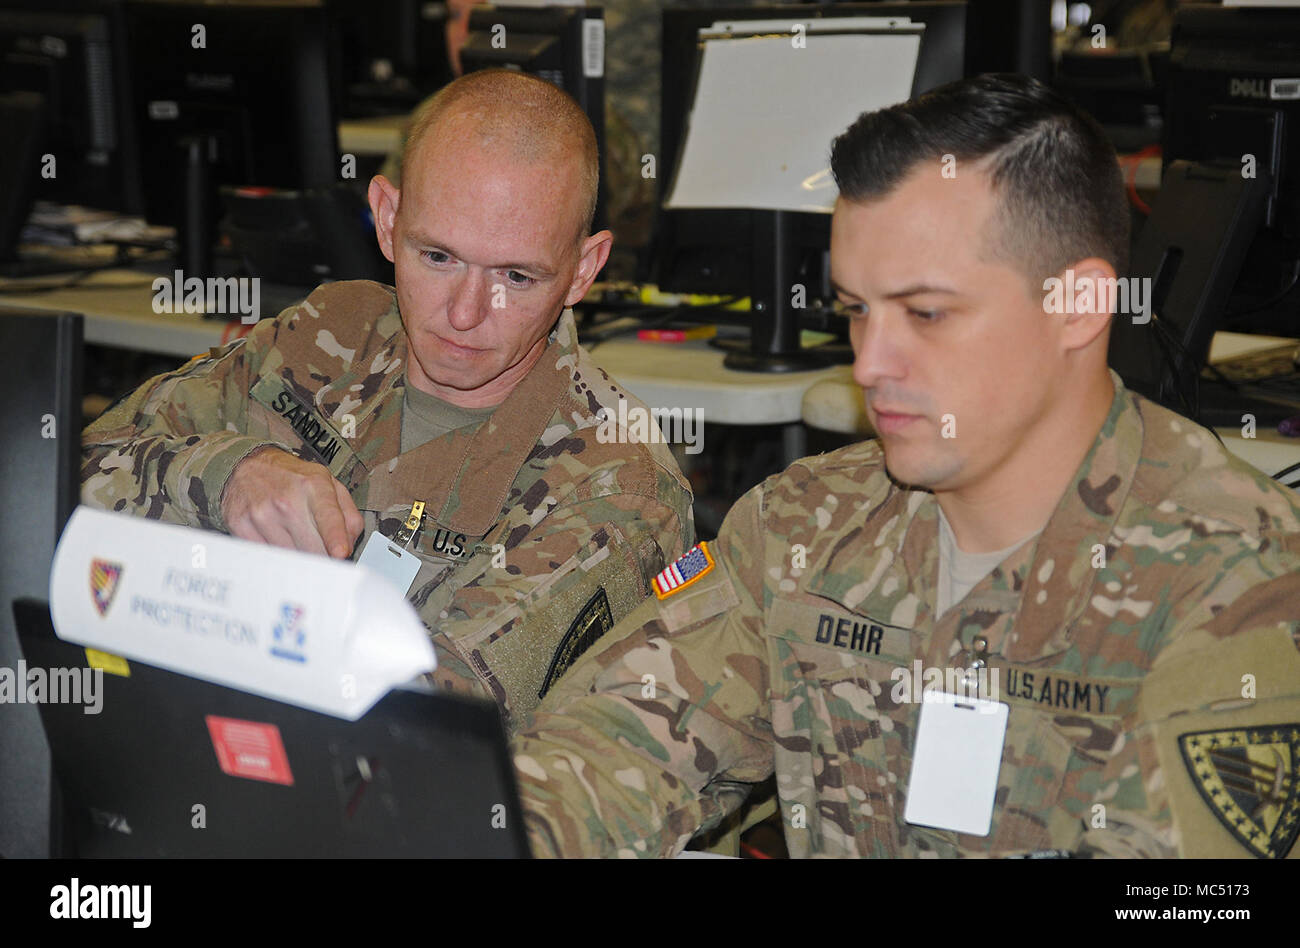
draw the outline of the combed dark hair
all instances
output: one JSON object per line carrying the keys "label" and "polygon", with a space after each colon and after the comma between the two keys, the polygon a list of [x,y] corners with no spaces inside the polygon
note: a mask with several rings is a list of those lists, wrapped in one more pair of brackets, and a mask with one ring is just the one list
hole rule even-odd
{"label": "combed dark hair", "polygon": [[989,175],[1002,209],[1001,232],[993,244],[998,255],[1018,266],[1035,285],[1089,255],[1109,261],[1121,277],[1127,274],[1129,247],[1129,211],[1116,153],[1096,121],[1036,79],[1014,74],[988,74],[947,84],[906,102],[862,115],[832,144],[831,165],[841,196],[862,203],[888,194],[920,163],[934,160],[937,174],[944,155],[953,155],[959,176],[964,162],[978,162]]}

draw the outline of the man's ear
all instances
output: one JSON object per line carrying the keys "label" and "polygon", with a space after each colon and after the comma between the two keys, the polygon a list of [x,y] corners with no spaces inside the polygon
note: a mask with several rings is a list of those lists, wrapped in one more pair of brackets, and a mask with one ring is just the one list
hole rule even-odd
{"label": "man's ear", "polygon": [[1117,305],[1116,295],[1119,288],[1114,267],[1103,258],[1089,257],[1074,263],[1056,277],[1061,281],[1062,299],[1069,294],[1070,304],[1062,315],[1060,338],[1062,348],[1066,350],[1084,349],[1100,335],[1104,336]]}
{"label": "man's ear", "polygon": [[396,216],[400,201],[400,190],[382,175],[376,175],[370,182],[368,190],[368,201],[374,222],[379,247],[386,258],[391,262],[395,262],[394,249],[394,229]]}
{"label": "man's ear", "polygon": [[603,230],[586,238],[581,246],[579,262],[565,300],[565,306],[572,306],[584,297],[598,274],[605,264],[611,251],[613,236],[609,230]]}

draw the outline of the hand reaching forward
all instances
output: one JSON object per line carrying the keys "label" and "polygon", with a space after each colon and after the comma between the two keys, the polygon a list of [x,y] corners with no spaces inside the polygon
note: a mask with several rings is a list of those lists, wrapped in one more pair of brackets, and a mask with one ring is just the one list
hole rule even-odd
{"label": "hand reaching forward", "polygon": [[305,461],[281,449],[267,446],[256,450],[237,464],[223,491],[221,509],[230,534],[240,538],[345,559],[349,557],[365,523],[345,487],[321,464]]}

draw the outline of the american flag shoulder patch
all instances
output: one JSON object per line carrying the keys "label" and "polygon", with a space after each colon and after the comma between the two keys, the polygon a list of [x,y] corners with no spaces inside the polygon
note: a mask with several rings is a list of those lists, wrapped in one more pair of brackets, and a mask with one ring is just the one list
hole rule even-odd
{"label": "american flag shoulder patch", "polygon": [[680,591],[709,573],[716,565],[705,541],[694,546],[655,577],[651,583],[657,597],[661,600]]}

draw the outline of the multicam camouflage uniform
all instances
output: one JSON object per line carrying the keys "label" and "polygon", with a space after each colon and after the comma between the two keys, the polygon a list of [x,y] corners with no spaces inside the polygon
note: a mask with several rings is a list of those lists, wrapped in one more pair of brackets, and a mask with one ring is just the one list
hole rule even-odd
{"label": "multicam camouflage uniform", "polygon": [[690,491],[665,444],[602,444],[594,437],[600,408],[608,405],[614,418],[620,397],[640,406],[578,348],[572,313],[562,315],[540,360],[488,420],[399,453],[408,345],[392,288],[359,281],[323,285],[297,306],[259,324],[248,336],[150,381],[87,428],[83,435],[82,502],[190,526],[225,530],[219,498],[235,465],[257,447],[273,443],[326,466],[348,489],[366,524],[354,560],[374,530],[393,537],[418,499],[426,503],[426,518],[411,547],[423,562],[407,596],[434,635],[441,686],[496,698],[511,721],[520,720],[579,652],[648,594],[650,578],[694,539]]}
{"label": "multicam camouflage uniform", "polygon": [[[787,844],[794,856],[1241,855],[1296,856],[1300,811],[1300,506],[1297,496],[1236,461],[1202,428],[1128,392],[1114,375],[1117,394],[1101,432],[1042,534],[1016,551],[941,618],[933,614],[938,566],[937,507],[933,495],[891,483],[878,444],[865,443],[799,462],[742,497],[707,550],[716,564],[671,592],[643,603],[547,697],[516,741],[516,763],[535,853],[666,855],[724,815],[727,784],[756,783],[775,773]],[[999,675],[997,697],[1010,707],[990,833],[983,837],[910,825],[903,820],[920,706],[900,682],[916,668],[970,668],[981,651]]]}

